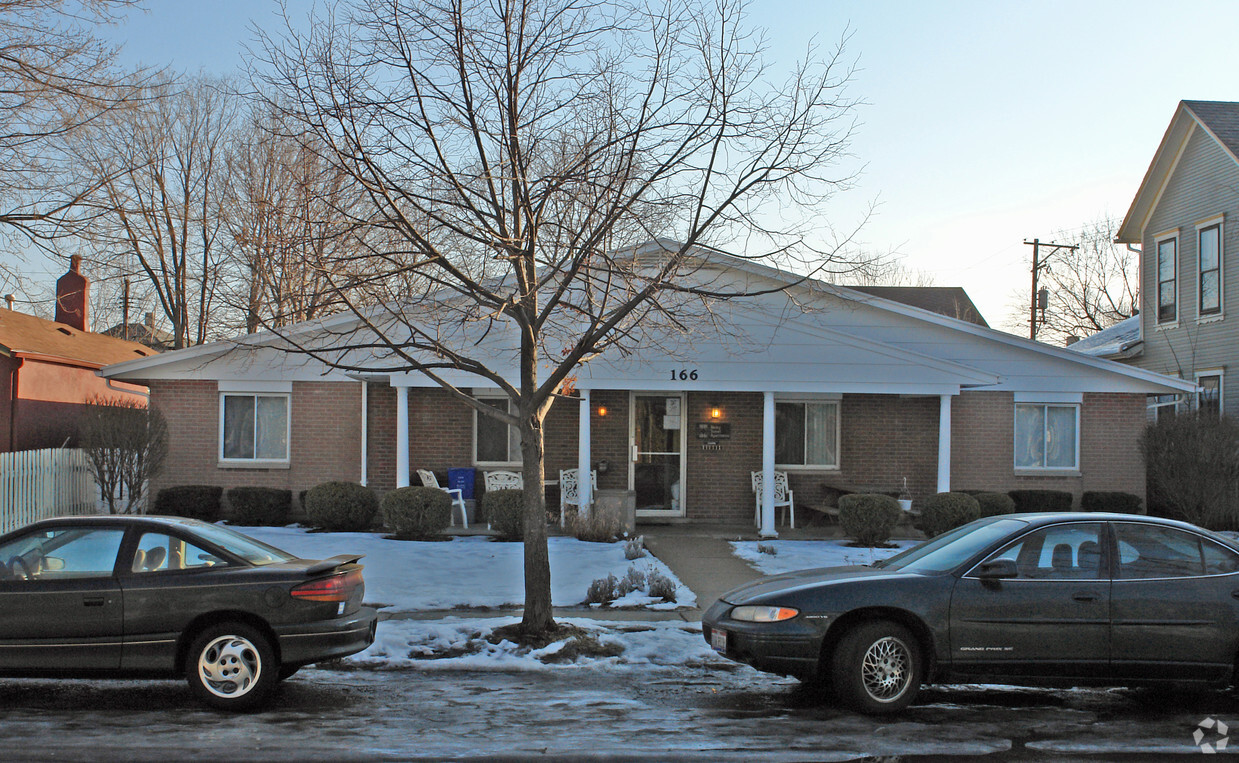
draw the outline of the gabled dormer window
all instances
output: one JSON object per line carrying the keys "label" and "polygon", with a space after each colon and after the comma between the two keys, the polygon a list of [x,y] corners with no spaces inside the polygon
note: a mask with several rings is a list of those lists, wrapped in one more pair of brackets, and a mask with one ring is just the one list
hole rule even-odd
{"label": "gabled dormer window", "polygon": [[1157,245],[1157,323],[1162,324],[1176,322],[1178,317],[1177,312],[1177,236],[1159,241]]}
{"label": "gabled dormer window", "polygon": [[1201,316],[1219,315],[1222,310],[1221,272],[1222,266],[1222,227],[1219,221],[1198,229],[1199,281],[1199,312]]}

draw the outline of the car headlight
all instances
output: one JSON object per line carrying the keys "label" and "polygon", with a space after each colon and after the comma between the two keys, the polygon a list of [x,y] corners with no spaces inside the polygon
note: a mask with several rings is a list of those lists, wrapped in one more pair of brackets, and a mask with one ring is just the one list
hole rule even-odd
{"label": "car headlight", "polygon": [[731,619],[750,622],[775,622],[787,620],[798,616],[799,610],[787,607],[765,606],[738,606],[733,609],[730,614]]}

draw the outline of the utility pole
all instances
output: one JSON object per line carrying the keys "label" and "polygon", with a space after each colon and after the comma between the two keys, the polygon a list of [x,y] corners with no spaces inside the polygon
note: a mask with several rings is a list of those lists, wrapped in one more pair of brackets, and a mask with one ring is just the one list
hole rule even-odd
{"label": "utility pole", "polygon": [[[1049,243],[1042,244],[1036,237],[1032,242],[1026,240],[1022,243],[1033,247],[1031,275],[1030,324],[1030,339],[1036,340],[1037,328],[1039,324],[1037,315],[1040,302],[1038,288],[1039,272],[1047,266],[1046,260],[1056,252],[1063,249],[1074,250],[1078,249],[1078,245],[1069,245]],[[1047,252],[1044,258],[1040,257],[1040,247],[1052,247],[1051,251]],[[1040,308],[1044,316],[1045,305],[1043,303]]]}

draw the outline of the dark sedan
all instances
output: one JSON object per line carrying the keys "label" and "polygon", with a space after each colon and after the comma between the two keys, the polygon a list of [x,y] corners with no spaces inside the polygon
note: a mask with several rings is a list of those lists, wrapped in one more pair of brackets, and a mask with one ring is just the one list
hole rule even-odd
{"label": "dark sedan", "polygon": [[66,517],[36,522],[0,538],[0,677],[185,677],[194,695],[220,709],[250,709],[264,701],[277,683],[305,665],[358,652],[374,641],[377,614],[362,604],[364,586],[359,556],[341,555],[324,561],[304,560],[222,526],[176,517],[134,516]]}
{"label": "dark sedan", "polygon": [[725,594],[703,616],[703,636],[721,654],[765,671],[798,677],[830,688],[839,699],[865,713],[895,712],[911,704],[922,683],[965,682],[1047,685],[1128,685],[1168,682],[1223,686],[1231,683],[1239,650],[1239,544],[1183,522],[1116,514],[1024,514],[986,518],[954,530],[870,567],[841,567],[801,571],[761,579]]}

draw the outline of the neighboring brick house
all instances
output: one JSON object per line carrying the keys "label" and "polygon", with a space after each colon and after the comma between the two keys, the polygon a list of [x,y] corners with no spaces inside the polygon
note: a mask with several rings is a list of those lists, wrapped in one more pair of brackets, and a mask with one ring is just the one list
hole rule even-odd
{"label": "neighboring brick house", "polygon": [[80,258],[74,257],[69,271],[57,281],[56,320],[50,321],[11,310],[0,310],[0,452],[59,447],[76,442],[77,418],[82,406],[93,397],[130,398],[144,405],[147,391],[140,385],[103,379],[95,373],[105,365],[155,355],[155,351],[140,344],[88,331],[88,280],[79,272]]}
{"label": "neighboring brick house", "polygon": [[1072,349],[1122,360],[1135,366],[1180,378],[1199,386],[1187,395],[1161,395],[1149,399],[1153,414],[1165,407],[1198,407],[1220,413],[1239,413],[1239,389],[1233,372],[1239,365],[1239,268],[1228,261],[1239,256],[1239,228],[1233,224],[1239,209],[1239,102],[1181,101],[1117,234],[1117,242],[1141,247],[1141,310],[1139,316]]}
{"label": "neighboring brick house", "polygon": [[[1144,495],[1143,465],[1137,446],[1148,394],[1179,394],[1193,387],[1187,382],[1048,346],[862,291],[815,282],[797,283],[789,274],[716,252],[701,252],[701,278],[744,278],[757,293],[782,285],[790,291],[713,304],[713,315],[731,328],[725,333],[696,332],[674,347],[665,344],[630,357],[596,357],[576,373],[574,399],[560,399],[552,407],[546,427],[546,477],[586,465],[597,470],[599,491],[632,491],[640,521],[752,522],[755,514],[750,472],[788,471],[799,506],[821,503],[826,488],[894,492],[906,484],[915,497],[950,489],[1048,488],[1071,491],[1120,490]],[[108,378],[144,383],[172,424],[171,455],[155,489],[172,484],[267,485],[299,490],[328,479],[360,480],[380,490],[406,484],[413,469],[513,469],[519,453],[505,426],[461,403],[419,373],[346,374],[277,349],[271,336],[256,335],[111,366],[102,372]],[[457,386],[506,406],[494,386],[459,374]],[[510,348],[510,338],[491,331],[496,358]],[[350,316],[330,318],[332,335],[347,333]],[[301,339],[327,330],[308,323],[298,329]],[[763,516],[763,532],[773,531],[773,516]]]}

